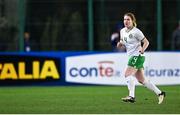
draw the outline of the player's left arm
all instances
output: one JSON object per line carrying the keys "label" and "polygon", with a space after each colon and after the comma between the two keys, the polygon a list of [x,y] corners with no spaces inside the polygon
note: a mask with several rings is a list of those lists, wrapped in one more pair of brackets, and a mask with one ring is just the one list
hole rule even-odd
{"label": "player's left arm", "polygon": [[143,54],[149,45],[149,42],[145,36],[144,38],[141,42],[143,43],[143,45],[139,52],[142,54]]}

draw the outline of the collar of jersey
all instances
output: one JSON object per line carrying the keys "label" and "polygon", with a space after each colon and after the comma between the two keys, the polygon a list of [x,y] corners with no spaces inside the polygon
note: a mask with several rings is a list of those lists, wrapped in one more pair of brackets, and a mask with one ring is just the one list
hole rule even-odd
{"label": "collar of jersey", "polygon": [[127,33],[131,31],[134,27],[133,27],[129,29],[126,27],[126,30],[125,30]]}

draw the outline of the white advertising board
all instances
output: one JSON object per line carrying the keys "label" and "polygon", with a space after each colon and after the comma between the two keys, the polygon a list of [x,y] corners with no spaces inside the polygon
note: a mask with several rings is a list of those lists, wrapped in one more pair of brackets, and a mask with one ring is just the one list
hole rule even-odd
{"label": "white advertising board", "polygon": [[171,85],[180,84],[180,51],[179,53],[173,52],[149,52],[147,53],[146,54],[146,61],[144,66],[145,68],[145,73],[146,77],[150,79],[153,83],[161,85]]}
{"label": "white advertising board", "polygon": [[[67,57],[65,61],[66,69],[66,74],[65,78],[66,82],[77,83],[89,84],[106,85],[125,85],[124,71],[127,66],[128,56],[124,53],[106,53],[102,54],[91,54]],[[169,85],[180,84],[180,53],[164,52],[148,52],[144,55],[146,55],[146,60],[144,64],[146,78],[151,80],[153,82],[158,85]]]}

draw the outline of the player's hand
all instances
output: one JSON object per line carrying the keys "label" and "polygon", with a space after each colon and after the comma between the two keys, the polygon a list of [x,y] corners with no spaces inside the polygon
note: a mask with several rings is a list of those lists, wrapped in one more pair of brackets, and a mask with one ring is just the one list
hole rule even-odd
{"label": "player's hand", "polygon": [[120,48],[124,45],[120,42],[117,43],[117,48]]}

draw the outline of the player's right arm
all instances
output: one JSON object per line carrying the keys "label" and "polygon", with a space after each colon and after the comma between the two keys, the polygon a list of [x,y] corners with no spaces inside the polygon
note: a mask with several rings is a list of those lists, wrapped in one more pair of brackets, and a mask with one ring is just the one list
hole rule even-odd
{"label": "player's right arm", "polygon": [[126,50],[124,42],[122,38],[123,38],[122,34],[123,36],[123,29],[121,29],[120,32],[120,39],[118,43],[117,44],[117,48],[124,51]]}
{"label": "player's right arm", "polygon": [[121,51],[126,51],[126,48],[124,43],[122,39],[117,43],[117,48]]}
{"label": "player's right arm", "polygon": [[122,48],[120,47],[124,46],[123,42],[120,38],[120,40],[117,44],[117,48]]}
{"label": "player's right arm", "polygon": [[120,48],[121,49],[124,45],[122,38],[122,28],[120,31],[120,39],[118,43],[117,44],[117,48]]}

